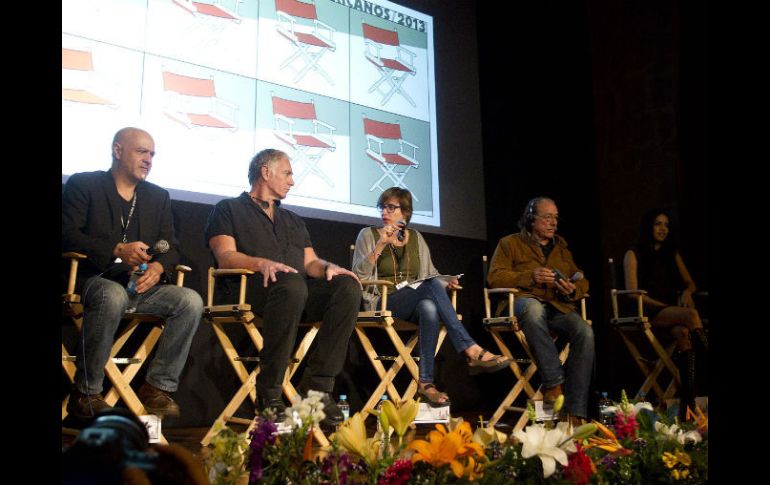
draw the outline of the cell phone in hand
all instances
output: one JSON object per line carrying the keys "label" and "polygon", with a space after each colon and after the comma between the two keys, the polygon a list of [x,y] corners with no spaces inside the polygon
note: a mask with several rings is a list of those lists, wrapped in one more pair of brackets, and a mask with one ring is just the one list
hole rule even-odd
{"label": "cell phone in hand", "polygon": [[564,279],[566,280],[567,279],[561,271],[555,268],[551,268],[551,269],[554,273],[554,282],[558,282],[560,280]]}

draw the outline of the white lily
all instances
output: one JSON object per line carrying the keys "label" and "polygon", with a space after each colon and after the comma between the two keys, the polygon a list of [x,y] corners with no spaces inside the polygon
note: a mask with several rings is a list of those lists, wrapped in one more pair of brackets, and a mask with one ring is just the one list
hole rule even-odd
{"label": "white lily", "polygon": [[628,416],[631,415],[635,416],[641,409],[646,409],[650,411],[654,411],[652,404],[648,402],[639,402],[633,404],[629,402],[625,406],[621,404],[617,406],[611,406],[607,407],[607,411],[614,414],[619,411]]}
{"label": "white lily", "polygon": [[561,422],[553,429],[547,429],[541,424],[530,425],[525,430],[514,431],[514,436],[523,443],[522,455],[525,459],[536,455],[540,458],[543,468],[544,478],[548,478],[555,470],[555,462],[557,461],[565,467],[568,463],[567,453],[573,453],[577,451],[569,429],[569,423]]}
{"label": "white lily", "polygon": [[685,432],[676,424],[668,426],[658,421],[654,425],[657,432],[665,438],[670,440],[674,440],[683,445],[688,441],[691,441],[696,444],[702,440],[702,436],[695,430]]}

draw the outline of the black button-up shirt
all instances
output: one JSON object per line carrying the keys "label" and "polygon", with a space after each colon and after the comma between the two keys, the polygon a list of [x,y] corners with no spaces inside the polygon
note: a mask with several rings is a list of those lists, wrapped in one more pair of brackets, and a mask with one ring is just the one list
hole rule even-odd
{"label": "black button-up shirt", "polygon": [[264,258],[282,263],[295,268],[301,275],[306,276],[304,265],[304,249],[313,245],[304,222],[298,215],[277,205],[274,208],[274,221],[252,200],[247,192],[243,192],[239,197],[223,200],[216,204],[208,219],[205,231],[206,243],[214,236],[225,235],[235,238],[237,251],[250,256]]}

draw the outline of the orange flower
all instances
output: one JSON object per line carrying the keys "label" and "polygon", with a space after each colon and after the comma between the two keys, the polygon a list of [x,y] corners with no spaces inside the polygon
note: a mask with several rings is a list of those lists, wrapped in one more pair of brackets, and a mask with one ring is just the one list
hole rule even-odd
{"label": "orange flower", "polygon": [[416,451],[412,458],[412,462],[424,461],[435,467],[439,467],[448,464],[458,478],[462,476],[466,470],[460,459],[474,455],[480,458],[484,456],[483,448],[478,444],[473,442],[470,424],[463,421],[452,432],[448,432],[442,424],[436,424],[436,430],[431,431],[428,435],[428,441],[422,440],[414,440],[406,448]]}
{"label": "orange flower", "polygon": [[632,451],[624,448],[619,442],[613,432],[608,428],[595,420],[591,422],[596,425],[599,431],[601,431],[607,438],[592,437],[588,439],[589,443],[583,447],[586,449],[596,447],[606,451],[620,455],[627,455],[632,453]]}

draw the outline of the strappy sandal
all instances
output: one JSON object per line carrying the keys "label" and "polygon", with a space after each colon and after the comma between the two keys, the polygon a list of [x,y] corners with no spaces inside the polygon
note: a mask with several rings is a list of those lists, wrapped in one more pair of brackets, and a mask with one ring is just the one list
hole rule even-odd
{"label": "strappy sandal", "polygon": [[[499,355],[492,354],[485,349],[482,349],[477,358],[466,357],[469,368],[469,373],[473,375],[481,373],[488,373],[495,372],[508,367],[511,362],[509,358]],[[496,356],[492,359],[488,360],[482,360],[487,353]]]}
{"label": "strappy sandal", "polygon": [[423,385],[418,387],[418,394],[426,399],[427,404],[431,407],[444,407],[450,405],[450,401],[448,396],[446,393],[439,391],[433,383],[426,383]]}

